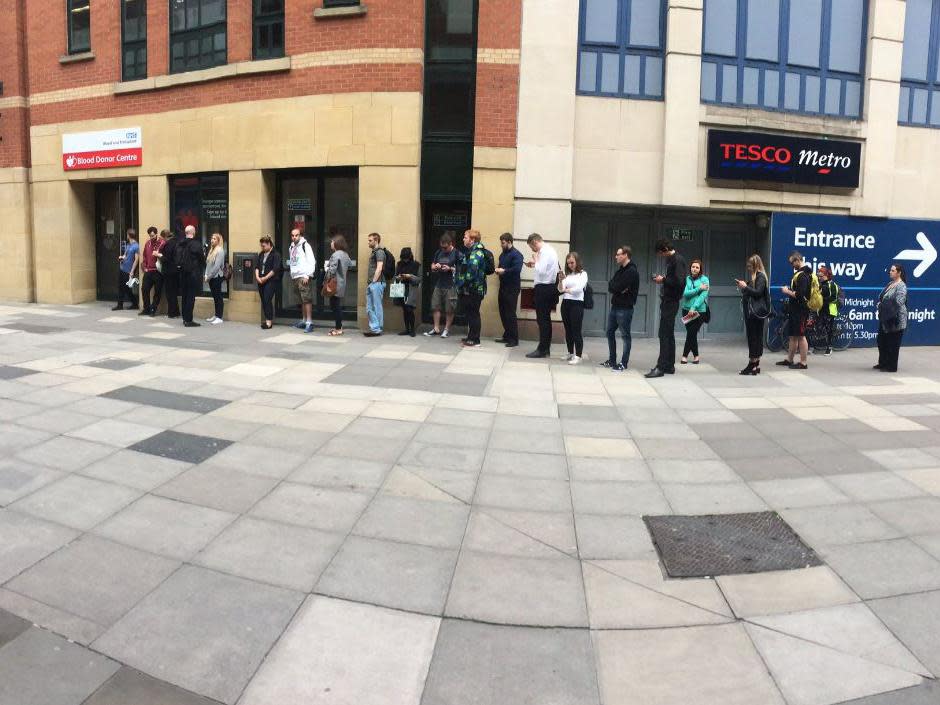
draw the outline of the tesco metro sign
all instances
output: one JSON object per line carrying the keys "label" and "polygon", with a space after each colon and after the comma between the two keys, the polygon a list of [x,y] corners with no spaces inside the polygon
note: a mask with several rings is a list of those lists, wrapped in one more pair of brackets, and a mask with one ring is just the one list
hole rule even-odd
{"label": "tesco metro sign", "polygon": [[708,130],[707,178],[725,180],[769,181],[846,188],[857,188],[859,184],[861,143],[839,140],[828,140],[761,133],[718,130]]}
{"label": "tesco metro sign", "polygon": [[140,127],[132,127],[104,131],[62,134],[62,162],[64,171],[126,167],[137,167],[142,165],[142,132]]}

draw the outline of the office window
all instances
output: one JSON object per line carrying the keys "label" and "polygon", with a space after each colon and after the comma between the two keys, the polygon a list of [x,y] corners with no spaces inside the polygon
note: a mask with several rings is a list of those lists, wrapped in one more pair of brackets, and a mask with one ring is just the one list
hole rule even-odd
{"label": "office window", "polygon": [[207,68],[225,64],[227,60],[226,0],[170,0],[170,69],[173,73]]}
{"label": "office window", "polygon": [[940,127],[940,41],[940,0],[907,0],[906,8],[899,111],[898,124],[927,127]]}
{"label": "office window", "polygon": [[122,0],[122,79],[126,81],[145,78],[147,74],[147,50],[146,33],[147,25],[146,0]]}
{"label": "office window", "polygon": [[68,50],[69,54],[81,53],[90,51],[90,0],[67,0]]}
{"label": "office window", "polygon": [[578,60],[577,93],[583,94],[650,99],[663,99],[665,28],[665,0],[580,0],[579,55]]}
{"label": "office window", "polygon": [[[217,232],[222,235],[228,252],[228,208],[229,204],[228,189],[228,174],[223,172],[174,176],[169,176],[171,217],[172,228],[176,237],[185,238],[185,228],[190,225],[196,228],[196,239],[200,240],[207,252],[212,234]],[[210,294],[208,284],[203,284],[203,295]]]}
{"label": "office window", "polygon": [[284,0],[254,0],[253,55],[255,59],[262,59],[283,57],[285,53],[284,45],[285,27],[285,5]]}
{"label": "office window", "polygon": [[861,113],[863,56],[867,9],[867,0],[705,0],[701,86],[701,100],[706,103],[730,104],[768,109],[851,118],[858,118]]}

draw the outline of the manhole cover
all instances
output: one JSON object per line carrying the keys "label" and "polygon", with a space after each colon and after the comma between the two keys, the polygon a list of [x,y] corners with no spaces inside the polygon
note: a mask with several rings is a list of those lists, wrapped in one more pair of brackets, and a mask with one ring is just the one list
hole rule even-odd
{"label": "manhole cover", "polygon": [[643,517],[669,577],[699,577],[795,569],[822,565],[821,559],[807,546],[776,512],[689,516],[649,516]]}

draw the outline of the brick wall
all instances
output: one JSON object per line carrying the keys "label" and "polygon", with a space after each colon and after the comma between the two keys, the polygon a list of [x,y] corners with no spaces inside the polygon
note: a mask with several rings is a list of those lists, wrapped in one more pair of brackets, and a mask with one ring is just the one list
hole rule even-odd
{"label": "brick wall", "polygon": [[3,93],[0,97],[0,168],[25,166],[29,166],[29,147],[28,132],[29,116],[23,98],[28,91],[24,63],[25,46],[23,42],[25,0],[0,0],[0,15],[5,19],[0,25],[0,79],[3,83]]}
{"label": "brick wall", "polygon": [[497,147],[516,147],[519,75],[519,54],[521,26],[521,0],[479,0],[478,41],[478,55],[476,87],[475,142],[476,146]]}

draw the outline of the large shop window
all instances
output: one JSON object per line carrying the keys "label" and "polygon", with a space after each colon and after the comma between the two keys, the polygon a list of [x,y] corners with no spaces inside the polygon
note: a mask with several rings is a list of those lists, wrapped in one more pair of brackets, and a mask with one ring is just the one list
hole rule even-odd
{"label": "large shop window", "polygon": [[255,59],[279,58],[285,56],[285,4],[284,0],[254,0],[253,55]]}
{"label": "large shop window", "polygon": [[940,128],[940,29],[940,0],[907,0],[906,8],[899,113],[899,124]]}
{"label": "large shop window", "polygon": [[701,98],[703,102],[736,105],[774,110],[855,118],[859,118],[862,102],[862,75],[867,6],[866,0],[706,0],[705,9],[701,79]]}
{"label": "large shop window", "polygon": [[90,39],[90,0],[67,0],[68,48],[68,53],[73,54],[87,52],[91,50]]}
{"label": "large shop window", "polygon": [[209,68],[214,66],[223,65],[227,62],[227,45],[226,0],[171,0],[170,35],[170,68],[172,73]]}
{"label": "large shop window", "polygon": [[146,0],[122,0],[122,79],[126,81],[147,78],[147,23]]}
{"label": "large shop window", "polygon": [[[176,237],[185,238],[185,228],[190,225],[196,227],[196,235],[207,251],[212,234],[218,232],[223,236],[227,259],[231,257],[228,234],[228,216],[229,202],[227,173],[210,173],[206,174],[169,176],[171,217],[172,228]],[[209,294],[208,284],[204,284],[203,293]]]}
{"label": "large shop window", "polygon": [[663,95],[665,31],[665,0],[581,0],[580,14],[577,92],[581,94],[661,100]]}

